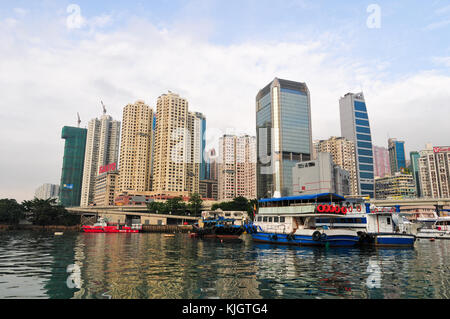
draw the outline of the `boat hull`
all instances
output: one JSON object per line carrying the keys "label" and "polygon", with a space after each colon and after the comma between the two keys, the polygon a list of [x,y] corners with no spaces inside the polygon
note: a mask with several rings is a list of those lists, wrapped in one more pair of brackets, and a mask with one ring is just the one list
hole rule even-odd
{"label": "boat hull", "polygon": [[135,229],[128,228],[122,229],[117,229],[117,227],[113,226],[83,226],[82,228],[83,232],[88,233],[139,233],[139,230]]}
{"label": "boat hull", "polygon": [[259,232],[251,234],[253,241],[258,242],[278,244],[287,245],[310,246],[328,246],[332,247],[341,246],[354,246],[358,244],[359,240],[359,236],[347,235],[328,235],[326,239],[314,240],[312,235],[299,235],[297,234],[289,236],[288,234],[282,234],[263,232]]}
{"label": "boat hull", "polygon": [[387,233],[385,234],[369,234],[369,240],[364,244],[368,244],[378,246],[393,247],[397,246],[399,247],[414,246],[415,241],[417,237],[411,234],[403,234]]}

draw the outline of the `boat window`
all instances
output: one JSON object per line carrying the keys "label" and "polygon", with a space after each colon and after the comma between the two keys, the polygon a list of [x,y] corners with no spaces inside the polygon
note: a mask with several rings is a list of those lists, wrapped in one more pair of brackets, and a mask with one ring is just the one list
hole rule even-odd
{"label": "boat window", "polygon": [[267,222],[267,217],[263,217],[263,222]]}
{"label": "boat window", "polygon": [[262,217],[258,217],[257,221],[260,222],[262,221]]}
{"label": "boat window", "polygon": [[391,224],[391,220],[388,216],[387,220],[387,224],[390,225]]}
{"label": "boat window", "polygon": [[275,223],[279,222],[279,217],[274,217],[274,222],[277,222]]}
{"label": "boat window", "polygon": [[285,222],[285,217],[280,217],[280,222],[283,223]]}
{"label": "boat window", "polygon": [[268,222],[272,222],[272,217],[269,217],[268,220]]}

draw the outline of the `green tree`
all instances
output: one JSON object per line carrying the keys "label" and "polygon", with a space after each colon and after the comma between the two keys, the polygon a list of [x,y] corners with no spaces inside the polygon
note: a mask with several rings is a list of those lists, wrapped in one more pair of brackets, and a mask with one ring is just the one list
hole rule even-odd
{"label": "green tree", "polygon": [[32,200],[27,200],[22,202],[22,206],[23,206],[26,213],[27,219],[31,222],[36,225],[41,225],[45,226],[50,225],[61,225],[70,226],[78,224],[80,220],[79,216],[73,215],[68,212],[63,206],[57,204],[55,199],[41,199],[35,198]]}
{"label": "green tree", "polygon": [[191,195],[189,201],[189,209],[191,213],[195,216],[200,216],[201,214],[202,207],[203,201],[200,194],[196,193],[192,194]]}
{"label": "green tree", "polygon": [[160,214],[167,213],[167,208],[165,204],[166,203],[153,201],[154,202],[147,203],[147,207],[150,213],[156,213]]}
{"label": "green tree", "polygon": [[165,204],[166,207],[165,208],[167,212],[171,212],[172,214],[176,214],[181,212],[185,212],[186,210],[186,205],[183,201],[182,197],[173,197],[175,198],[168,199],[166,203]]}
{"label": "green tree", "polygon": [[18,203],[15,199],[0,199],[0,223],[12,224],[17,225],[20,221],[22,219],[25,217],[24,210],[23,206]]}

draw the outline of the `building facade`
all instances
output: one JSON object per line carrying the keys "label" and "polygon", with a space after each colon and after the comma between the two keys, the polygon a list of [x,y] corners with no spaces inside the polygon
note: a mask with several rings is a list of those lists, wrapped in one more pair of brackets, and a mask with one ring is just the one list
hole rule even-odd
{"label": "building facade", "polygon": [[449,183],[450,179],[450,147],[430,147],[427,149],[419,152],[420,156],[419,161],[419,169],[420,187],[423,197],[434,198],[450,198],[450,187]]}
{"label": "building facade", "polygon": [[298,163],[293,169],[293,195],[305,195],[321,193],[334,193],[340,195],[345,196],[350,194],[350,174],[334,163],[332,155],[328,152],[318,152],[316,160]]}
{"label": "building facade", "polygon": [[358,195],[358,179],[357,175],[356,154],[355,143],[342,137],[332,137],[327,140],[323,140],[315,141],[314,145],[316,156],[315,154],[316,159],[320,152],[330,153],[332,157],[333,162],[344,170],[348,172],[350,179],[350,190],[349,195]]}
{"label": "building facade", "polygon": [[411,173],[413,176],[416,189],[416,196],[418,197],[422,197],[422,194],[420,184],[419,165],[420,154],[416,151],[412,152],[410,152],[410,162],[411,170],[410,168]]}
{"label": "building facade", "polygon": [[243,136],[225,135],[219,139],[218,181],[218,200],[229,200],[241,196],[250,199],[256,198],[256,138],[248,135]]}
{"label": "building facade", "polygon": [[122,127],[120,147],[119,170],[119,175],[117,188],[117,192],[120,193],[127,191],[150,191],[151,185],[151,169],[152,147],[153,121],[153,112],[152,108],[146,105],[144,101],[139,100],[133,104],[126,105],[123,110]]}
{"label": "building facade", "polygon": [[397,139],[390,138],[388,141],[389,156],[390,162],[391,175],[393,175],[397,172],[403,172],[406,167],[407,169],[404,143],[406,142],[402,141],[398,141]]}
{"label": "building facade", "polygon": [[373,145],[374,165],[374,176],[377,177],[384,177],[391,174],[389,152],[387,148]]}
{"label": "building facade", "polygon": [[411,174],[405,174],[400,172],[396,172],[393,176],[380,177],[375,179],[375,191],[376,193],[375,198],[380,200],[385,199],[391,199],[412,198],[416,197],[416,193],[414,179]]}
{"label": "building facade", "polygon": [[117,189],[118,180],[119,174],[117,171],[110,171],[99,174],[96,178],[94,197],[94,205],[99,206],[114,206],[115,197]]}
{"label": "building facade", "polygon": [[74,127],[65,126],[62,130],[62,137],[65,141],[64,154],[60,186],[59,201],[62,206],[69,207],[80,206],[83,171],[87,133],[87,129]]}
{"label": "building facade", "polygon": [[199,192],[200,169],[204,148],[203,134],[202,134],[205,123],[205,118],[201,113],[188,111],[188,101],[177,94],[170,92],[162,95],[157,99],[157,109],[155,139],[153,166],[153,178],[152,193],[157,197],[189,196],[190,194]]}
{"label": "building facade", "polygon": [[215,201],[218,200],[218,184],[217,180],[200,180],[199,185],[199,193],[203,200],[213,200]]}
{"label": "building facade", "polygon": [[366,104],[363,93],[348,93],[339,100],[340,109],[341,131],[341,136],[355,143],[356,153],[356,160],[358,184],[358,194],[374,198],[374,165],[371,132]]}
{"label": "building facade", "polygon": [[292,196],[292,168],[299,162],[308,161],[312,158],[313,150],[311,120],[310,93],[305,83],[297,82],[275,78],[273,81],[260,90],[256,97],[256,120],[257,142],[257,194],[258,198],[285,196]]}
{"label": "building facade", "polygon": [[213,148],[208,151],[207,156],[207,167],[206,165],[207,172],[207,176],[209,180],[213,180],[217,181],[218,179],[218,156],[214,148]]}
{"label": "building facade", "polygon": [[99,174],[99,167],[114,163],[118,163],[120,135],[120,121],[113,120],[111,116],[105,114],[99,119],[95,118],[89,122],[88,127],[84,165],[81,199],[81,206],[87,206],[93,203],[94,201],[96,178]]}
{"label": "building facade", "polygon": [[35,197],[39,199],[50,199],[54,198],[55,199],[59,199],[59,197],[60,185],[58,185],[46,183],[37,188],[35,192]]}

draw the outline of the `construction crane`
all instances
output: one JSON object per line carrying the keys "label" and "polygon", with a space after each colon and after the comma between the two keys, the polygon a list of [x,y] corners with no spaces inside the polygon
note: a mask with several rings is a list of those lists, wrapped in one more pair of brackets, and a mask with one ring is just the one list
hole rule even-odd
{"label": "construction crane", "polygon": [[78,129],[80,127],[81,121],[79,113],[77,112],[78,122],[77,120],[78,125]]}
{"label": "construction crane", "polygon": [[107,111],[106,108],[106,107],[103,102],[102,100],[101,102],[103,109],[103,114],[105,115]]}

